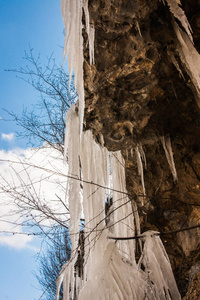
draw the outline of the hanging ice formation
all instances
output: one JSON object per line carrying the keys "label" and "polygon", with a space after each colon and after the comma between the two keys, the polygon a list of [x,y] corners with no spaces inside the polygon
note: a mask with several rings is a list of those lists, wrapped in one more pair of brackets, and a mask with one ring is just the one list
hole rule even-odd
{"label": "hanging ice formation", "polygon": [[64,55],[64,59],[66,59],[68,55],[69,77],[70,78],[69,83],[70,83],[73,70],[75,74],[75,87],[77,88],[79,99],[79,105],[80,129],[80,135],[82,131],[82,127],[84,112],[84,93],[83,70],[83,49],[82,24],[83,10],[84,10],[86,25],[86,31],[88,35],[89,45],[90,63],[92,64],[94,61],[94,25],[90,24],[88,8],[88,0],[61,0],[61,7],[64,25],[65,27],[65,36]]}
{"label": "hanging ice formation", "polygon": [[[59,288],[63,282],[64,300],[73,299],[87,300],[92,299],[145,299],[180,299],[168,257],[160,239],[155,232],[146,232],[141,235],[137,205],[134,200],[129,198],[126,191],[124,161],[120,151],[108,154],[107,149],[97,144],[94,140],[91,131],[87,131],[82,134],[81,144],[79,140],[79,118],[77,109],[74,104],[69,110],[66,117],[66,129],[65,150],[68,160],[69,167],[68,172],[69,176],[67,194],[68,192],[70,215],[70,233],[72,241],[72,257],[63,267],[57,281],[58,285],[57,299],[59,299]],[[140,239],[134,239],[115,242],[108,237],[127,237],[140,235]],[[110,206],[106,211],[106,202],[110,189],[112,189],[112,199]],[[83,214],[85,220],[84,229],[80,234],[80,218]],[[112,171],[112,188],[109,185],[109,167]]]}
{"label": "hanging ice formation", "polygon": [[192,34],[192,30],[190,25],[184,12],[182,8],[181,7],[181,1],[179,0],[166,0],[166,1],[173,16],[177,19],[178,19],[181,24],[185,30],[191,41],[193,42]]}
{"label": "hanging ice formation", "polygon": [[181,29],[179,25],[174,20],[172,21],[175,32],[178,40],[177,49],[185,70],[188,74],[193,84],[197,103],[200,108],[200,56],[195,47],[193,43],[192,33],[192,29],[182,8],[181,7],[181,0],[163,0],[164,4],[166,1],[172,14],[181,24],[185,31],[185,32]]}
{"label": "hanging ice formation", "polygon": [[178,40],[177,50],[178,50],[181,60],[184,66],[186,71],[188,74],[194,86],[195,94],[197,103],[200,108],[200,56],[196,49],[195,48],[191,40],[185,32],[174,22],[173,23],[174,27]]}
{"label": "hanging ice formation", "polygon": [[[79,299],[84,300],[100,299],[133,300],[147,299],[152,300],[181,299],[171,268],[169,259],[160,239],[156,232],[148,231],[140,235],[140,225],[137,205],[134,200],[128,197],[125,180],[124,161],[120,151],[109,154],[106,148],[102,147],[94,141],[91,130],[84,132],[81,137],[84,107],[83,60],[82,15],[83,10],[85,17],[86,31],[88,35],[90,63],[94,63],[94,27],[90,23],[88,9],[88,0],[61,0],[63,17],[66,33],[64,56],[68,56],[70,78],[74,67],[75,77],[75,84],[78,90],[79,98],[79,108],[74,105],[69,109],[66,118],[66,125],[65,152],[68,162],[68,172],[67,195],[69,203],[70,216],[70,232],[72,243],[72,257],[63,267],[57,280],[57,292],[56,299],[59,300],[59,289],[63,283],[63,300]],[[186,19],[173,0],[166,0],[173,15],[180,20],[188,35],[190,42],[183,35],[179,28],[175,30],[181,45],[185,43],[188,48],[192,45],[189,26]],[[174,179],[177,179],[170,139],[162,138],[162,142]],[[145,155],[140,145],[135,149],[144,196],[145,192],[143,170],[143,163],[145,163]],[[182,49],[182,60],[188,68],[188,73],[193,62]],[[199,71],[191,75],[195,88],[199,89]],[[110,237],[131,237],[136,238],[127,240],[111,240]],[[84,230],[80,231],[80,216],[84,216]],[[109,174],[110,168],[112,176],[112,186],[110,186]],[[183,42],[179,37],[180,33],[183,38]]]}

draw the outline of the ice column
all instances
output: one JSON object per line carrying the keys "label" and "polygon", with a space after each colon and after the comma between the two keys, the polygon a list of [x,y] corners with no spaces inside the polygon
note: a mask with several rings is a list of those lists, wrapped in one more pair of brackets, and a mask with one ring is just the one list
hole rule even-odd
{"label": "ice column", "polygon": [[[66,121],[65,153],[68,163],[68,174],[67,195],[69,203],[70,217],[70,232],[72,243],[72,257],[63,267],[57,280],[58,290],[56,299],[59,300],[59,289],[63,282],[64,300],[75,299],[83,300],[100,299],[125,299],[130,300],[135,299],[142,300],[148,295],[149,300],[171,299],[176,300],[180,299],[167,254],[157,233],[148,231],[141,235],[140,231],[138,211],[135,201],[129,197],[126,188],[124,161],[120,151],[110,153],[110,160],[108,150],[95,142],[91,131],[84,132],[80,143],[78,107],[72,105],[67,114]],[[78,240],[80,227],[81,201],[85,220],[84,233],[84,240],[83,273],[80,274],[77,264],[79,263],[79,247]],[[105,203],[109,186],[109,168],[111,168],[112,180],[112,197],[110,212],[112,216],[112,222],[106,223]],[[134,237],[134,239],[113,241],[108,238],[113,237]],[[139,238],[142,242],[138,251],[136,260],[136,244]],[[140,156],[144,155],[140,148]],[[167,146],[169,149],[169,142],[165,142]]]}

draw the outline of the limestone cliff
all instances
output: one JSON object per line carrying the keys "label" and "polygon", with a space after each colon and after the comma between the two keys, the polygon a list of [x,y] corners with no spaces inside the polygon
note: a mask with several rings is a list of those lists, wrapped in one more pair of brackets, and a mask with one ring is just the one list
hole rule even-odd
{"label": "limestone cliff", "polygon": [[[98,143],[102,143],[111,151],[121,150],[125,160],[126,181],[129,194],[136,200],[141,208],[140,215],[142,230],[149,229],[155,229],[161,232],[165,232],[193,226],[200,223],[200,110],[198,102],[198,85],[190,73],[189,63],[180,49],[179,33],[190,38],[187,28],[177,15],[173,13],[173,8],[170,3],[175,3],[184,12],[191,27],[195,48],[191,50],[191,57],[195,57],[194,50],[200,52],[200,0],[183,0],[181,6],[179,1],[139,0],[88,0],[90,22],[94,24],[95,32],[95,63],[91,66],[89,62],[88,45],[88,36],[83,29],[84,44],[85,129],[91,128]],[[187,299],[199,299],[199,275],[198,262],[200,265],[200,229],[196,229],[163,235],[163,241],[169,256],[181,294]],[[144,150],[146,158],[146,168],[144,162],[144,180],[146,196],[142,197],[144,190],[138,168],[136,147]],[[193,265],[197,266],[196,271],[192,273],[191,269]],[[172,173],[174,169],[177,173],[177,177]],[[166,157],[168,146],[168,154],[172,159]],[[170,147],[174,153],[170,154]]]}

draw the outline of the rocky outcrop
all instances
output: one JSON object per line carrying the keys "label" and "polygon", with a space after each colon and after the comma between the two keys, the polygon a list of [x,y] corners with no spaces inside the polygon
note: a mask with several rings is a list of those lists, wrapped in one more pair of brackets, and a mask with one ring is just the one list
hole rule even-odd
{"label": "rocky outcrop", "polygon": [[[164,232],[190,227],[200,224],[200,114],[194,82],[192,81],[186,65],[181,58],[175,26],[179,26],[183,32],[185,30],[178,19],[173,17],[168,5],[165,1],[153,0],[109,0],[89,0],[90,21],[95,25],[95,64],[90,66],[87,44],[87,34],[83,31],[84,39],[85,124],[85,129],[91,128],[97,141],[104,144],[110,151],[122,150],[125,161],[126,180],[128,192],[139,204],[142,230],[152,229]],[[182,296],[188,291],[182,286],[189,276],[189,271],[193,265],[199,262],[200,258],[197,254],[200,241],[200,228],[163,235],[163,242],[169,255]],[[192,28],[195,48],[200,52],[200,2],[196,0],[186,1],[182,1],[182,7]],[[137,146],[142,147],[146,157],[146,169],[144,164],[144,179],[146,195],[139,175],[135,150]],[[198,295],[200,287],[198,273],[193,281],[189,286],[189,294],[195,289]],[[166,150],[162,142],[164,136],[164,141],[168,140],[173,153],[171,159],[166,157]],[[172,163],[175,164],[178,180],[174,179]]]}

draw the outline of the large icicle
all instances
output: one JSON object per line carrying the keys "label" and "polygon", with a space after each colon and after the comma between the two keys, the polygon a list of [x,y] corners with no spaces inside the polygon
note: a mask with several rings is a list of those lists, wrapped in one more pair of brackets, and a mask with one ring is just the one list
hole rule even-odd
{"label": "large icicle", "polygon": [[68,61],[70,82],[71,80],[73,69],[75,74],[75,87],[77,88],[79,99],[79,105],[80,129],[80,135],[82,132],[82,127],[84,115],[84,92],[83,69],[83,60],[84,62],[83,53],[83,46],[82,27],[83,29],[82,20],[82,12],[84,8],[86,19],[86,31],[88,35],[89,43],[89,54],[91,55],[90,59],[91,63],[94,62],[94,26],[90,26],[88,7],[88,0],[61,0],[61,7],[64,25],[65,27],[65,34],[64,57],[66,59],[68,55]]}
{"label": "large icicle", "polygon": [[95,31],[94,24],[90,23],[89,13],[88,8],[88,0],[84,0],[84,10],[86,22],[86,31],[88,35],[88,39],[89,53],[90,63],[91,65],[94,64],[94,43]]}
{"label": "large icicle", "polygon": [[[79,164],[80,150],[79,127],[79,118],[76,106],[73,104],[70,108],[66,116],[66,122],[65,145],[65,156],[67,156],[68,164],[68,176],[76,177],[78,180],[79,172]],[[67,197],[69,202],[70,218],[70,233],[79,232],[79,228],[80,224],[79,223],[81,212],[81,197],[80,182],[71,178],[68,178],[67,185]],[[76,249],[78,242],[78,235],[73,234],[71,237],[72,245],[72,249]]]}
{"label": "large icicle", "polygon": [[[92,270],[98,262],[101,252],[103,256],[105,248],[104,244],[107,244],[107,239],[104,232],[104,238],[101,237],[101,230],[105,230],[105,205],[106,191],[104,187],[109,186],[109,157],[107,149],[100,146],[94,141],[91,130],[82,134],[81,149],[80,147],[79,124],[78,109],[76,105],[72,105],[67,114],[66,119],[65,150],[65,155],[68,161],[68,174],[67,195],[69,203],[70,216],[70,234],[72,242],[72,258],[62,269],[57,281],[58,287],[58,291],[63,281],[65,289],[64,300],[74,299],[75,295],[73,292],[78,293],[85,281],[89,279],[92,274]],[[83,211],[85,219],[85,233],[84,254],[85,265],[83,278],[79,277],[74,270],[78,255],[79,247],[78,243],[79,237],[81,209],[81,193],[83,198]],[[81,169],[82,175],[80,180],[80,158],[81,160]],[[81,192],[81,182],[83,185],[83,191]],[[57,291],[57,300],[59,294]],[[99,185],[92,184],[93,182]]]}
{"label": "large icicle", "polygon": [[[88,131],[83,134],[82,141],[81,162],[82,166],[83,180],[83,206],[85,221],[85,249],[84,247],[85,255],[85,280],[87,277],[87,280],[91,279],[93,275],[93,270],[98,262],[105,249],[105,235],[101,236],[103,230],[105,230],[105,208],[106,190],[102,187],[107,187],[109,184],[109,158],[107,149],[102,147],[95,142],[92,135],[92,131]],[[94,182],[99,185],[90,184]]]}
{"label": "large icicle", "polygon": [[[133,206],[134,200],[130,201],[130,200],[127,194],[125,176],[125,163],[120,151],[111,153],[111,168],[112,172],[113,192],[113,215],[112,217],[114,225],[112,229],[113,236],[131,236],[135,235],[135,230],[139,234],[139,228],[135,228],[134,218],[138,218],[138,213],[136,208],[135,212]],[[135,260],[135,242],[132,240],[128,241],[118,244],[120,250],[128,259]]]}
{"label": "large icicle", "polygon": [[182,62],[184,66],[186,71],[190,77],[195,89],[195,94],[197,103],[200,108],[200,55],[195,48],[193,44],[185,32],[174,22],[173,23],[175,32],[177,36],[179,42],[177,48],[178,51]]}
{"label": "large icicle", "polygon": [[187,33],[187,34],[192,42],[193,42],[192,34],[192,30],[190,25],[184,12],[182,8],[181,7],[181,1],[179,0],[166,0],[167,3],[171,12],[176,19],[178,19],[181,24]]}
{"label": "large icicle", "polygon": [[[185,33],[179,26],[174,19],[172,21],[174,28],[178,41],[177,49],[184,67],[190,78],[194,86],[196,99],[198,105],[200,108],[200,56],[193,44],[192,31],[191,27],[183,10],[181,7],[181,0],[165,0],[167,3],[171,12],[176,19],[178,19],[185,30]],[[183,75],[175,59],[172,56],[172,61],[179,70],[180,74]]]}
{"label": "large icicle", "polygon": [[146,299],[157,299],[161,300],[172,299],[177,300],[181,299],[179,292],[176,285],[175,279],[173,274],[168,256],[160,239],[156,232],[152,231],[148,231],[142,234],[144,238],[144,246],[142,254],[139,262],[139,266],[143,265],[144,271],[147,277],[146,278],[147,282],[151,288],[150,294]]}
{"label": "large icicle", "polygon": [[[67,112],[66,119],[65,146],[65,156],[68,162],[68,175],[69,177],[67,181],[67,199],[69,203],[70,219],[70,226],[69,231],[71,239],[72,245],[72,256],[71,263],[59,279],[59,284],[63,283],[66,290],[69,288],[69,279],[71,282],[72,297],[74,289],[73,287],[74,279],[74,265],[77,259],[78,254],[77,250],[79,238],[80,223],[81,209],[81,191],[79,177],[80,171],[80,165],[79,161],[80,157],[80,138],[79,136],[80,122],[78,114],[78,109],[74,103]],[[74,176],[77,180],[73,180]]]}

